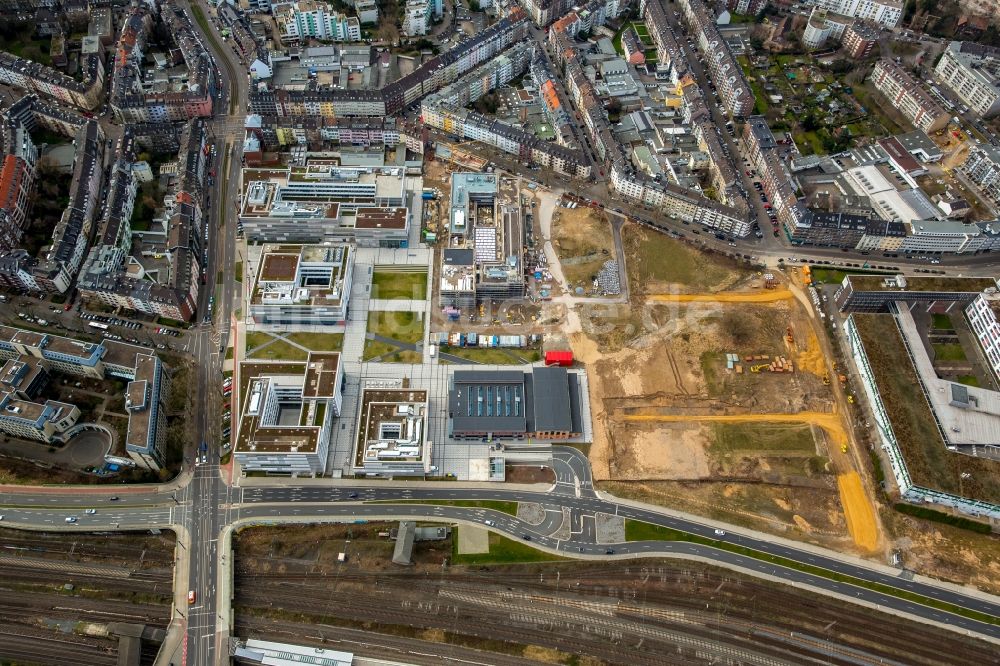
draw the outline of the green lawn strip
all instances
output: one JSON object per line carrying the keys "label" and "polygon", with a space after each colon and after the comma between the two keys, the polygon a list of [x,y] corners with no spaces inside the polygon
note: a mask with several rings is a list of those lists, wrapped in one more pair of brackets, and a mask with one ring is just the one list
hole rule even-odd
{"label": "green lawn strip", "polygon": [[256,331],[250,331],[246,333],[245,340],[245,346],[248,353],[276,339],[275,337],[267,333]]}
{"label": "green lawn strip", "polygon": [[483,500],[373,500],[365,503],[368,504],[416,504],[442,506],[468,507],[489,509],[515,516],[516,516],[518,503],[513,501]]}
{"label": "green lawn strip", "polygon": [[394,340],[407,343],[417,343],[423,339],[423,323],[414,312],[404,311],[373,311],[369,313],[367,331]]}
{"label": "green lawn strip", "polygon": [[919,518],[949,525],[959,528],[985,534],[990,534],[992,530],[989,524],[945,513],[925,507],[902,503],[893,504],[895,511]]}
{"label": "green lawn strip", "polygon": [[290,342],[300,345],[314,352],[337,351],[342,349],[343,345],[344,333],[339,333],[292,332],[284,334],[284,338]]}
{"label": "green lawn strip", "polygon": [[453,548],[451,564],[456,565],[471,565],[513,563],[526,563],[556,561],[561,561],[567,558],[536,549],[527,542],[514,540],[493,532],[489,532],[489,553],[467,554],[458,554],[457,549],[458,538],[457,531],[457,527],[453,535]]}
{"label": "green lawn strip", "polygon": [[816,566],[810,565],[759,551],[750,548],[636,520],[625,519],[626,541],[678,541],[695,543],[716,548],[837,582],[844,583],[933,608],[988,624],[1000,624],[1000,617],[987,614],[883,584],[871,582]]}
{"label": "green lawn strip", "polygon": [[422,300],[426,298],[427,275],[426,271],[418,272],[400,272],[390,271],[382,272],[376,270],[372,276],[371,298],[388,300],[393,299],[405,299]]}
{"label": "green lawn strip", "polygon": [[938,343],[932,345],[936,361],[966,361],[967,358],[961,344],[955,343]]}
{"label": "green lawn strip", "polygon": [[959,383],[968,386],[976,388],[982,387],[978,378],[974,375],[961,375],[956,378]]}
{"label": "green lawn strip", "polygon": [[258,360],[275,360],[298,361],[305,361],[309,353],[283,340],[279,339],[272,343],[248,353],[246,357]]}
{"label": "green lawn strip", "polygon": [[933,328],[943,330],[953,330],[954,328],[950,317],[948,314],[940,313],[932,314],[932,324]]}
{"label": "green lawn strip", "polygon": [[369,340],[365,342],[362,359],[364,361],[368,361],[393,352],[398,350],[398,348],[394,346],[380,341]]}

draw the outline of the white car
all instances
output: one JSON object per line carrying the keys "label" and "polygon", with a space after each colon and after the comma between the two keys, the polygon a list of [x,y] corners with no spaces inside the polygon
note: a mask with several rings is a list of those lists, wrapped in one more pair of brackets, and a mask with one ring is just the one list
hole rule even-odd
{"label": "white car", "polygon": [[74,516],[69,516],[65,518],[65,522],[68,523],[76,523],[78,519]]}
{"label": "white car", "polygon": [[718,529],[714,529],[714,534],[718,536],[725,536],[726,532],[724,530]]}
{"label": "white car", "polygon": [[86,508],[85,513],[89,515],[93,515],[97,513],[96,509],[90,508],[92,509],[87,509]]}

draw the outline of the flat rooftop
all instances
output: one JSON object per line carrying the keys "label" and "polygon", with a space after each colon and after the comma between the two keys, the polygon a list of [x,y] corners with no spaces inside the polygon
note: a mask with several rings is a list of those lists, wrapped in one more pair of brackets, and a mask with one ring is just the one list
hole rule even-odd
{"label": "flat rooftop", "polygon": [[305,380],[303,388],[303,397],[312,399],[333,398],[337,387],[337,379],[341,371],[340,362],[340,354],[336,352],[320,353],[311,352],[307,358]]}
{"label": "flat rooftop", "polygon": [[357,209],[355,220],[355,229],[375,229],[379,228],[392,229],[406,229],[408,213],[406,208],[400,207],[381,208],[373,207],[362,207]]}
{"label": "flat rooftop", "polygon": [[361,467],[374,465],[381,466],[403,465],[411,466],[425,458],[425,435],[427,427],[428,394],[426,390],[401,387],[397,388],[364,387],[361,393],[354,466]]}
{"label": "flat rooftop", "polygon": [[990,288],[997,289],[997,281],[993,278],[965,277],[943,277],[935,276],[923,277],[905,276],[905,286],[897,286],[894,276],[853,274],[847,276],[855,291],[894,292],[946,292],[967,294],[972,293],[978,293]]}
{"label": "flat rooftop", "polygon": [[[918,374],[905,345],[894,316],[886,314],[855,314],[851,315],[867,356],[877,388],[910,476],[915,486],[996,504],[1000,503],[1000,462],[948,450],[941,430],[938,426],[930,404],[939,402],[936,382],[931,385],[929,395],[925,397]],[[915,356],[923,352],[921,347],[915,347]]]}
{"label": "flat rooftop", "polygon": [[[262,454],[314,453],[318,450],[319,438],[326,405],[300,399],[307,370],[307,362],[250,362],[240,363],[239,424],[233,451],[238,454]],[[280,386],[282,398],[276,398],[279,408],[275,424],[261,418],[265,413],[263,408],[270,391]],[[322,407],[324,414],[318,414],[312,409]]]}
{"label": "flat rooftop", "polygon": [[267,244],[262,247],[256,278],[250,297],[251,306],[309,307],[320,306],[339,306],[347,296],[353,265],[353,250],[351,245],[321,245]]}

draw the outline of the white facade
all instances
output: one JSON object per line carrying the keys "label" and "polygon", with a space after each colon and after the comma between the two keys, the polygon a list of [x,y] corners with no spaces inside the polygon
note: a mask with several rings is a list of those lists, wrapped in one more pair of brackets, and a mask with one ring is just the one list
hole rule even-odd
{"label": "white facade", "polygon": [[1000,307],[1000,301],[996,293],[990,294],[981,294],[966,308],[965,313],[995,377],[1000,381],[1000,323],[997,318]]}
{"label": "white facade", "polygon": [[849,17],[870,21],[878,25],[890,28],[897,26],[902,16],[903,8],[903,3],[892,0],[818,0],[815,5],[829,11]]}
{"label": "white facade", "polygon": [[956,94],[976,115],[986,118],[1000,114],[1000,51],[974,43],[953,41],[943,53],[935,70],[936,77]]}
{"label": "white facade", "polygon": [[405,7],[402,27],[405,35],[410,36],[422,36],[427,34],[430,25],[433,8],[428,4],[427,0],[408,0]]}

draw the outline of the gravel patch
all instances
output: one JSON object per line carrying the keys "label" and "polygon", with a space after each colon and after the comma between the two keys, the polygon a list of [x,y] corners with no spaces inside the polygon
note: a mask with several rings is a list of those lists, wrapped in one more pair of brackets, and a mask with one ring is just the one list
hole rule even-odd
{"label": "gravel patch", "polygon": [[543,522],[545,518],[545,512],[541,504],[529,502],[519,502],[516,516],[518,519],[533,525],[537,525]]}
{"label": "gravel patch", "polygon": [[596,539],[598,543],[621,543],[625,542],[625,535],[624,518],[600,512],[595,515],[596,535]]}

